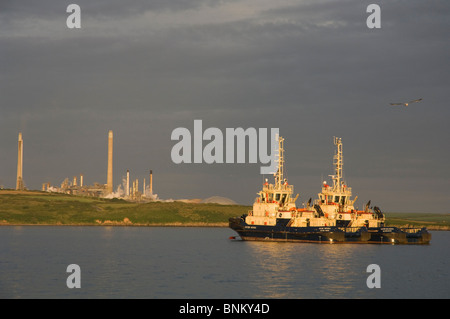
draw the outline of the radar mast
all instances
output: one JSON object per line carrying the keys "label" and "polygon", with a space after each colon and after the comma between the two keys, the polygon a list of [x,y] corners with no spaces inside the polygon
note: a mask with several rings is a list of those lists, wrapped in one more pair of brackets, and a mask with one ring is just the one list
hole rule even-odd
{"label": "radar mast", "polygon": [[334,162],[335,170],[335,175],[329,175],[332,177],[333,181],[333,190],[337,192],[339,192],[343,191],[342,187],[344,182],[342,180],[343,160],[342,143],[342,139],[337,137],[334,137],[334,143],[337,147],[336,152],[333,158]]}
{"label": "radar mast", "polygon": [[276,162],[278,163],[278,167],[277,172],[274,174],[275,178],[276,186],[279,190],[280,189],[284,182],[284,138],[281,138],[283,137],[277,135],[278,145],[278,152]]}

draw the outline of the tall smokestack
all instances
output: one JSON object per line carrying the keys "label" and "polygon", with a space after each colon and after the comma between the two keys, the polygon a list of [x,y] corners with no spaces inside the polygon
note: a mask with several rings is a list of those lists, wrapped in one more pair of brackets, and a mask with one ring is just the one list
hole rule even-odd
{"label": "tall smokestack", "polygon": [[83,187],[83,179],[84,177],[81,173],[80,178],[80,187]]}
{"label": "tall smokestack", "polygon": [[129,170],[127,170],[126,185],[126,196],[129,197],[130,195],[130,187],[129,183],[130,181],[129,176],[130,178]]}
{"label": "tall smokestack", "polygon": [[108,162],[107,181],[107,192],[112,194],[113,190],[113,132],[114,131],[110,130],[108,136]]}
{"label": "tall smokestack", "polygon": [[152,170],[150,170],[150,180],[149,191],[151,195],[153,194],[152,187]]}
{"label": "tall smokestack", "polygon": [[143,195],[145,198],[145,189],[146,187],[145,182],[146,182],[144,177],[143,182]]}
{"label": "tall smokestack", "polygon": [[18,154],[17,171],[16,190],[22,190],[24,189],[23,176],[23,143],[22,134],[20,131],[18,138]]}

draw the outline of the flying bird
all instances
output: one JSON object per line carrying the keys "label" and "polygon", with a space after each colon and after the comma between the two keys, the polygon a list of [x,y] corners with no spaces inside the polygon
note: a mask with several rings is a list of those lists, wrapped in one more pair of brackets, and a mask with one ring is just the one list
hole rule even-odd
{"label": "flying bird", "polygon": [[412,103],[419,102],[423,99],[421,98],[419,99],[413,100],[408,102],[400,103],[391,103],[389,104],[395,106],[399,105],[402,105],[406,107],[407,106]]}

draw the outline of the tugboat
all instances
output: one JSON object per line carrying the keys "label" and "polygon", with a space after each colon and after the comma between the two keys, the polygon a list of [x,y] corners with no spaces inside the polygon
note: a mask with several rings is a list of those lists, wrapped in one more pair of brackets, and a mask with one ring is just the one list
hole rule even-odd
{"label": "tugboat", "polygon": [[[333,181],[333,185],[328,185],[326,181],[323,181],[322,192],[318,194],[318,199],[315,203],[315,207],[323,211],[326,217],[336,219],[336,225],[345,227],[347,241],[354,241],[374,243],[397,243],[401,244],[410,243],[429,243],[431,237],[426,228],[407,228],[385,227],[385,216],[378,206],[370,207],[370,199],[363,210],[359,210],[355,209],[354,204],[357,198],[351,200],[352,190],[342,179],[343,173],[343,146],[341,138],[334,137],[334,143],[336,146],[336,151],[333,159],[334,163],[334,175],[330,175]],[[356,231],[347,231],[355,227]]]}
{"label": "tugboat", "polygon": [[294,185],[289,185],[284,175],[284,141],[283,137],[278,137],[277,171],[274,175],[274,184],[269,184],[267,178],[253,205],[253,209],[243,216],[229,219],[229,227],[237,232],[242,240],[286,241],[301,242],[336,243],[389,243],[394,244],[417,243],[429,243],[431,236],[425,228],[419,229],[402,229],[395,227],[384,227],[385,217],[378,207],[369,208],[370,200],[363,211],[356,210],[354,204],[357,198],[351,199],[352,191],[342,179],[343,166],[342,143],[342,138],[334,138],[334,144],[338,147],[334,158],[335,174],[331,176],[333,180],[333,185],[328,185],[325,181],[322,186],[322,192],[318,194],[318,199],[311,203],[311,198],[304,208],[297,208],[295,203],[299,195],[294,196]]}
{"label": "tugboat", "polygon": [[267,178],[261,190],[255,200],[253,205],[253,209],[243,216],[229,219],[229,226],[238,233],[242,240],[290,241],[301,242],[322,242],[326,243],[345,242],[345,231],[340,227],[336,226],[336,219],[328,218],[320,211],[304,209],[297,209],[295,202],[299,195],[293,196],[294,192],[294,185],[289,185],[284,176],[284,139],[278,136],[278,150],[277,159],[278,167],[277,171],[274,175],[274,184],[269,184]]}
{"label": "tugboat", "polygon": [[343,144],[341,138],[334,137],[334,145],[336,145],[336,151],[333,159],[334,171],[334,175],[329,175],[332,179],[332,185],[328,185],[326,181],[323,181],[322,190],[319,194],[314,206],[316,210],[322,210],[325,216],[336,220],[336,225],[343,227],[346,231],[346,240],[358,242],[378,242],[401,243],[406,243],[406,234],[392,227],[384,228],[385,216],[377,206],[370,208],[370,200],[366,205],[364,210],[356,210],[354,206],[357,196],[352,200],[352,190],[343,179]]}

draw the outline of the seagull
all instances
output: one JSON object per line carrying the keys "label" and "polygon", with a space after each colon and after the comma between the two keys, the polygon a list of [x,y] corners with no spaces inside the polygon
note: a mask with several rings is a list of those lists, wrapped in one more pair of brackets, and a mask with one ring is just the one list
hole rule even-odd
{"label": "seagull", "polygon": [[389,104],[395,106],[400,105],[404,105],[405,107],[407,106],[411,103],[419,102],[423,99],[421,98],[419,99],[414,100],[404,103],[391,103]]}

